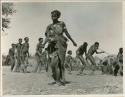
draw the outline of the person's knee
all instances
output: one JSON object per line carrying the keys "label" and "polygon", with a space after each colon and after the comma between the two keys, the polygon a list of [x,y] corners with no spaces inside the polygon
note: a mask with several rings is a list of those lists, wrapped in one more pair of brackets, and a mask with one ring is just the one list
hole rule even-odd
{"label": "person's knee", "polygon": [[65,67],[63,65],[62,68],[63,72],[65,69]]}

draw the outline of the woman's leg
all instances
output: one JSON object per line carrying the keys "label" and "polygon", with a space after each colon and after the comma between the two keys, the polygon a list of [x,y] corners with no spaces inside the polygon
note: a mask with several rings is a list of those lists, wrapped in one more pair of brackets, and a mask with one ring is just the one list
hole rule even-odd
{"label": "woman's leg", "polygon": [[39,68],[38,72],[40,73],[42,69],[43,63],[41,57],[38,65],[38,70]]}
{"label": "woman's leg", "polygon": [[15,61],[14,58],[10,58],[11,64],[11,71],[13,71],[15,65]]}
{"label": "woman's leg", "polygon": [[53,78],[56,82],[60,81],[60,70],[58,64],[59,64],[59,60],[58,56],[54,56],[56,57],[51,58],[51,62],[50,65],[51,63],[52,73]]}
{"label": "woman's leg", "polygon": [[96,64],[94,59],[93,56],[89,55],[88,58],[92,64],[92,68],[91,66],[92,70],[92,74],[95,70]]}
{"label": "woman's leg", "polygon": [[79,73],[81,74],[85,68],[86,66],[85,60],[84,60],[83,56],[79,55],[78,57],[80,60],[82,64],[81,68]]}
{"label": "woman's leg", "polygon": [[65,60],[65,53],[63,52],[61,52],[59,56],[59,59],[60,63],[59,61],[60,73],[60,77],[63,82],[65,82],[65,68],[64,64]]}
{"label": "woman's leg", "polygon": [[35,72],[39,71],[38,70],[38,67],[40,62],[39,61],[39,57],[37,56],[35,56],[36,60],[36,65],[34,71]]}

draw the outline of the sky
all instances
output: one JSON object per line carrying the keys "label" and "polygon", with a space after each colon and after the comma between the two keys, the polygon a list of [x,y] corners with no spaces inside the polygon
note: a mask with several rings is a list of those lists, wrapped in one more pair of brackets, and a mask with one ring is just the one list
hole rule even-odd
{"label": "sky", "polygon": [[[51,16],[51,11],[55,10],[56,9],[60,11],[61,13],[60,21],[64,21],[68,30],[68,31],[77,44],[77,47],[74,47],[70,40],[68,42],[68,46],[67,50],[72,50],[73,52],[73,56],[75,56],[75,52],[78,47],[84,43],[82,42],[88,42],[88,50],[91,45],[93,45],[97,40],[100,44],[100,48],[104,50],[110,54],[117,54],[120,47],[122,47],[122,3],[120,2],[71,2],[52,2],[45,2],[33,2],[19,2],[21,3],[14,2],[14,8],[16,9],[16,13],[11,17],[11,21],[10,28],[5,30],[6,34],[7,35],[2,35],[1,40],[2,38],[2,54],[7,54],[9,49],[10,48],[12,43],[17,43],[19,38],[29,37],[30,41],[29,40],[30,47],[29,51],[32,55],[35,53],[36,45],[38,42],[38,38],[41,37],[45,38],[45,31],[47,26],[52,23]],[[102,54],[98,56],[102,56],[107,54]]]}

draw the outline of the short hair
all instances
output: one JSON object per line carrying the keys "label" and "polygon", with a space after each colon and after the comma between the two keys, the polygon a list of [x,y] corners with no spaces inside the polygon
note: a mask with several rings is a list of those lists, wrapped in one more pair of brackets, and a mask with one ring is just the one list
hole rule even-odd
{"label": "short hair", "polygon": [[22,38],[19,38],[18,41],[22,40]]}
{"label": "short hair", "polygon": [[99,42],[95,42],[95,45],[99,45]]}
{"label": "short hair", "polygon": [[38,40],[40,41],[42,39],[43,41],[43,38],[39,38]]}
{"label": "short hair", "polygon": [[69,51],[66,53],[71,55],[72,53],[72,51],[71,50],[67,50]]}
{"label": "short hair", "polygon": [[29,39],[28,37],[25,37],[24,40]]}
{"label": "short hair", "polygon": [[123,52],[123,48],[119,48],[120,53],[122,50]]}
{"label": "short hair", "polygon": [[57,10],[54,10],[50,13],[52,14],[56,13],[59,19],[60,15],[61,17],[61,12]]}
{"label": "short hair", "polygon": [[88,44],[89,43],[85,42],[84,41],[83,46],[87,46]]}
{"label": "short hair", "polygon": [[12,43],[11,46],[16,46],[16,44]]}
{"label": "short hair", "polygon": [[108,65],[108,61],[107,60],[103,62],[103,65],[106,66]]}

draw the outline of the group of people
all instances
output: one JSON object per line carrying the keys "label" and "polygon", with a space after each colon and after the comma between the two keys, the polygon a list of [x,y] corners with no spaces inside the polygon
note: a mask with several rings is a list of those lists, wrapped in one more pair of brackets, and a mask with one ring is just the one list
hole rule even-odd
{"label": "group of people", "polygon": [[19,38],[18,42],[19,43],[10,45],[13,46],[9,49],[9,53],[7,59],[9,62],[11,66],[11,71],[20,72],[27,72],[27,69],[26,69],[28,65],[29,50],[29,45],[28,41],[29,43],[29,38],[27,37],[24,38],[24,42],[22,45],[22,38]]}
{"label": "group of people", "polygon": [[[46,65],[46,71],[49,72],[51,71],[50,75],[54,80],[55,81],[54,84],[61,85],[65,85],[67,82],[65,78],[65,64],[68,64],[70,68],[70,73],[72,70],[72,65],[70,61],[72,59],[71,55],[72,53],[71,49],[69,52],[68,50],[68,56],[66,57],[67,47],[67,40],[70,39],[74,46],[77,46],[76,42],[74,41],[68,32],[68,31],[64,22],[57,19],[59,19],[61,15],[60,11],[56,10],[55,10],[51,12],[52,23],[48,25],[45,34],[45,40],[42,39],[44,38],[39,38],[39,43],[37,44],[36,51],[35,55],[37,60],[37,64],[39,68],[39,71],[41,71],[41,67],[43,64],[47,64]],[[17,54],[16,56],[18,65],[17,65],[15,70],[18,71],[20,70],[24,72],[28,71],[26,69],[27,65],[28,67],[29,48],[29,42],[28,44],[29,38],[25,36],[24,41],[25,41],[22,45],[22,39],[19,39],[19,43],[15,45],[16,44],[12,44],[12,48],[9,50],[9,54],[12,60],[11,71],[13,71],[14,65],[15,56],[14,55],[15,49],[17,49]],[[87,50],[88,43],[86,42],[85,42],[77,49],[76,53],[76,57],[81,61],[82,65],[81,69],[79,73],[80,74],[82,73],[86,65],[85,59],[89,60],[92,64],[92,69],[93,73],[95,69],[96,63],[93,56],[94,53],[98,54],[102,53],[106,53],[104,51],[98,52],[99,44],[100,43],[96,42],[90,47],[88,51]],[[86,57],[84,59],[83,55],[84,53]],[[63,35],[65,34],[67,37],[67,38]],[[47,46],[46,48],[46,44],[48,44]],[[44,51],[43,53],[43,49],[45,49]],[[121,57],[120,53],[119,56]],[[43,60],[46,60],[46,62],[44,61]],[[45,58],[47,59],[42,59]],[[22,66],[20,65],[23,64]],[[64,59],[66,58],[66,60]],[[67,60],[67,62],[65,61]],[[47,56],[44,56],[45,55]]]}
{"label": "group of people", "polygon": [[[88,43],[86,42],[84,42],[83,45],[80,46],[76,51],[76,58],[79,59],[82,64],[80,71],[78,74],[79,75],[83,73],[83,71],[85,68],[87,64],[87,62],[85,61],[89,60],[90,61],[92,65],[91,64],[92,70],[91,74],[92,73],[93,74],[95,70],[96,63],[93,56],[95,52],[96,54],[105,53],[104,51],[99,52],[97,51],[99,47],[99,43],[97,42],[95,42],[89,49],[87,53],[87,49]],[[72,66],[70,65],[73,65],[69,63],[73,63],[71,62],[72,58],[71,56],[72,52],[70,49],[67,53],[68,53],[67,57],[66,58],[66,66],[68,63],[69,65],[67,66],[71,68]],[[70,72],[71,74],[71,69],[69,70]],[[84,54],[85,58],[83,56]]]}
{"label": "group of people", "polygon": [[[97,42],[89,48],[88,53],[86,52],[87,50],[87,43],[85,42],[84,41],[83,45],[80,46],[76,51],[76,56],[74,59],[72,56],[72,52],[70,49],[67,53],[68,55],[66,57],[65,61],[65,65],[69,72],[70,75],[71,73],[71,72],[73,69],[74,62],[77,66],[80,66],[80,70],[78,74],[76,75],[80,75],[83,74],[83,70],[85,69],[86,65],[90,64],[89,65],[89,68],[90,66],[92,70],[91,74],[94,74],[94,72],[96,69],[100,69],[102,72],[102,74],[111,74],[115,76],[117,76],[118,73],[123,76],[123,48],[119,48],[119,52],[118,52],[117,56],[110,56],[110,55],[105,57],[104,59],[99,59],[98,63],[97,61],[96,63],[97,59],[96,61],[95,59],[91,54],[91,60],[88,56],[93,46],[96,46]],[[94,51],[98,54],[99,53],[105,53],[104,51],[100,52]],[[85,56],[84,54],[85,52]],[[86,57],[83,57],[84,56]],[[79,65],[80,64],[82,65]]]}
{"label": "group of people", "polygon": [[112,56],[110,59],[110,57],[106,57],[108,58],[103,61],[100,63],[104,66],[100,69],[102,69],[102,74],[114,74],[112,75],[117,76],[118,72],[122,77],[123,75],[123,48],[119,48],[118,54],[117,55],[113,60]]}

